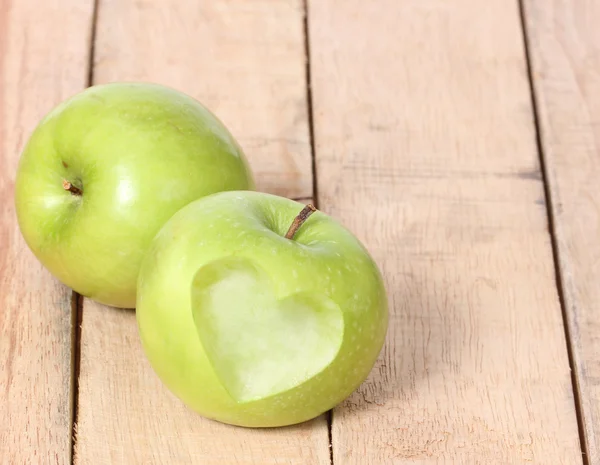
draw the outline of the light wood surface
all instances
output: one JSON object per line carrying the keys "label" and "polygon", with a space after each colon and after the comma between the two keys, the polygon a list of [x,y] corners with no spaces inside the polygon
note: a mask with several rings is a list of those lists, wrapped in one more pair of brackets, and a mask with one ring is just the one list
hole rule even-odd
{"label": "light wood surface", "polygon": [[88,39],[91,23],[91,1],[50,1],[41,3],[31,0],[2,0],[0,4],[0,416],[0,464],[43,463],[70,464],[72,390],[71,386],[72,330],[71,292],[51,277],[35,259],[25,244],[17,226],[13,194],[15,177],[19,156],[29,135],[43,115],[60,101],[85,87],[87,75]]}
{"label": "light wood surface", "polygon": [[363,240],[383,269],[392,306],[388,343],[369,381],[348,401],[333,411],[333,464],[448,463],[481,464],[582,464],[561,310],[555,283],[553,259],[546,215],[517,2],[462,0],[456,2],[313,0],[309,2],[311,65],[319,201],[322,209],[343,221]]}
{"label": "light wood surface", "polygon": [[[300,1],[277,2],[261,1],[196,2],[191,0],[172,3],[156,1],[122,2],[114,0],[102,0],[99,5],[94,76],[94,83],[122,80],[154,81],[186,91],[207,105],[223,120],[244,147],[255,173],[259,189],[292,197],[309,197],[313,191],[307,109],[302,5]],[[206,420],[188,410],[163,387],[142,354],[134,312],[107,308],[85,300],[83,312],[79,401],[75,463],[86,464],[120,463],[185,464],[329,464],[327,420],[324,416],[304,425],[276,430],[251,430],[231,427]]]}
{"label": "light wood surface", "polygon": [[558,0],[550,2],[534,0],[527,0],[525,4],[526,20],[532,67],[532,73],[539,115],[542,148],[545,160],[558,253],[565,308],[568,320],[588,458],[590,464],[600,463],[600,147],[600,36],[596,21],[600,16],[600,3],[589,0]]}

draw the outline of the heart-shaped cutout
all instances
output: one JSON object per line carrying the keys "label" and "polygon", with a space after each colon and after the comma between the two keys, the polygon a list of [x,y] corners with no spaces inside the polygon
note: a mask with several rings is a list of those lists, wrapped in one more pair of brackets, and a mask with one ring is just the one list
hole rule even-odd
{"label": "heart-shaped cutout", "polygon": [[238,402],[247,402],[262,399],[291,389],[303,383],[323,371],[335,358],[342,343],[344,327],[343,315],[338,305],[326,296],[303,292],[294,294],[278,300],[273,291],[273,284],[266,272],[253,262],[243,258],[227,258],[212,262],[199,269],[194,276],[191,292],[193,317],[202,344],[218,377],[229,394]]}

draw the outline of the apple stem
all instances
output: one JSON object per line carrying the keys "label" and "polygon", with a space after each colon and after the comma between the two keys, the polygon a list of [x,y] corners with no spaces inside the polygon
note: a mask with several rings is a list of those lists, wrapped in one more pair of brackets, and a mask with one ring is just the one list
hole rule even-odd
{"label": "apple stem", "polygon": [[72,184],[68,181],[64,179],[62,185],[64,189],[69,191],[70,192],[74,195],[82,196],[82,190]]}
{"label": "apple stem", "polygon": [[294,219],[285,236],[286,239],[292,239],[298,230],[302,225],[317,209],[311,204],[307,204],[302,210]]}

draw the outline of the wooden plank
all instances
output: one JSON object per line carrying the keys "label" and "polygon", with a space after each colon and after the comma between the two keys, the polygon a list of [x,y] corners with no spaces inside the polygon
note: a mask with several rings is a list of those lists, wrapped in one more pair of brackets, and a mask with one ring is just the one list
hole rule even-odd
{"label": "wooden plank", "polygon": [[[302,5],[300,0],[283,2],[234,0],[198,3],[192,0],[175,2],[102,0],[99,6],[96,49],[95,83],[117,80],[139,80],[159,82],[186,91],[211,107],[240,140],[254,169],[260,189],[293,197],[312,196],[312,178],[307,113]],[[186,409],[160,382],[143,356],[133,312],[107,308],[85,300],[83,312],[79,400],[76,454],[76,463],[200,463],[204,465],[228,463],[245,464],[329,464],[327,421],[323,417],[299,426],[275,430],[252,430],[232,427],[206,420]]]}
{"label": "wooden plank", "polygon": [[322,209],[343,221],[366,243],[386,276],[391,308],[389,338],[371,378],[346,402],[334,410],[332,435],[334,464],[447,463],[500,464],[574,464],[582,462],[565,339],[549,237],[517,2],[461,0],[455,2],[316,0],[309,5],[312,84],[319,202]]}
{"label": "wooden plank", "polygon": [[33,256],[26,246],[17,226],[13,194],[18,158],[31,132],[45,113],[62,100],[86,87],[89,35],[93,2],[76,0],[39,2],[31,0],[1,0],[0,5],[0,362],[0,462],[10,464],[35,463],[70,464],[72,421],[71,416],[72,326],[71,292],[51,277]]}
{"label": "wooden plank", "polygon": [[598,283],[600,268],[600,153],[600,77],[600,37],[595,22],[600,16],[600,3],[589,0],[559,0],[551,2],[526,0],[524,6],[539,121],[553,216],[564,302],[568,322],[584,432],[590,464],[600,463],[600,287]]}

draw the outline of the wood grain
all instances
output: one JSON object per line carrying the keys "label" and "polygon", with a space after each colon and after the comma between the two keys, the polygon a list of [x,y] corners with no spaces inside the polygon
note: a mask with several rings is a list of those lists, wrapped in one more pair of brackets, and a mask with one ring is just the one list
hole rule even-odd
{"label": "wood grain", "polygon": [[33,256],[23,241],[16,220],[13,194],[18,158],[31,132],[45,113],[62,100],[85,87],[87,75],[88,47],[92,6],[92,1],[54,0],[41,3],[31,0],[10,1],[0,0],[0,418],[0,462],[8,464],[39,463],[70,464],[72,421],[71,417],[72,327],[71,292],[51,277]]}
{"label": "wood grain", "polygon": [[311,65],[319,201],[321,209],[340,219],[365,242],[385,274],[392,312],[388,341],[369,380],[346,402],[334,410],[332,435],[334,464],[449,463],[490,464],[574,464],[582,462],[562,316],[556,288],[552,256],[517,2],[462,0],[454,2],[315,0],[309,2]]}
{"label": "wood grain", "polygon": [[[95,83],[117,80],[145,80],[170,85],[187,92],[206,104],[228,125],[244,147],[256,175],[259,189],[292,197],[308,197],[313,193],[306,95],[302,3],[298,1],[232,1],[198,2],[191,0],[175,2],[101,0],[97,27]],[[143,355],[133,312],[107,308],[85,300],[83,312],[79,400],[76,448],[76,463],[85,464],[224,464],[329,464],[327,421],[323,417],[299,426],[274,430],[252,430],[232,427],[206,420],[188,410],[163,387]]]}
{"label": "wood grain", "polygon": [[541,132],[541,140],[549,186],[565,308],[571,337],[571,342],[589,464],[600,464],[600,287],[598,281],[600,274],[600,104],[600,37],[595,21],[600,17],[600,3],[589,0],[564,0],[544,1],[528,0],[524,3],[533,78]]}

